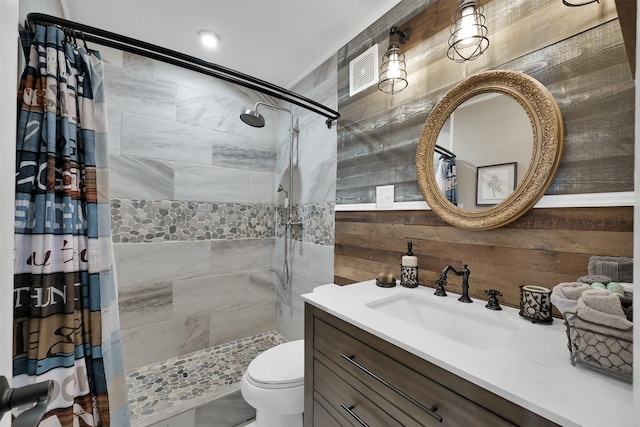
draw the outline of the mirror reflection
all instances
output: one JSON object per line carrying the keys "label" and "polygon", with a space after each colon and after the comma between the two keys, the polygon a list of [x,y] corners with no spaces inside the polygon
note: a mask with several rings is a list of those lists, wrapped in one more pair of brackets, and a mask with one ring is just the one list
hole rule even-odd
{"label": "mirror reflection", "polygon": [[433,156],[433,169],[435,173],[435,181],[443,194],[449,202],[463,210],[472,211],[484,210],[499,203],[510,195],[522,181],[530,166],[534,147],[534,134],[531,122],[521,104],[508,95],[496,93],[482,93],[472,97],[457,107],[442,126],[438,135]]}
{"label": "mirror reflection", "polygon": [[[504,70],[491,70],[474,75],[455,85],[438,102],[431,111],[421,133],[416,152],[416,177],[425,201],[437,216],[453,226],[473,230],[487,230],[503,226],[524,215],[545,193],[555,176],[563,151],[564,127],[560,110],[552,95],[544,85],[524,73]],[[455,164],[440,164],[440,157],[450,151]],[[441,174],[435,179],[438,168]]]}

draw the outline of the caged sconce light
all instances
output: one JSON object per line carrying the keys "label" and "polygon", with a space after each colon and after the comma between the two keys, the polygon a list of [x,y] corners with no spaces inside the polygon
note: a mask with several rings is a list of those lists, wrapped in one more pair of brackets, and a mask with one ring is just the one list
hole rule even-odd
{"label": "caged sconce light", "polygon": [[[380,91],[389,94],[393,94],[398,93],[403,90],[408,86],[405,57],[398,44],[405,44],[409,39],[411,33],[411,29],[400,30],[394,25],[390,31],[390,43],[386,52],[383,58],[379,79],[378,87]],[[394,36],[397,36],[397,41],[394,41]]]}
{"label": "caged sconce light", "polygon": [[447,56],[456,62],[462,62],[476,59],[489,47],[489,40],[487,36],[488,29],[485,25],[486,19],[484,15],[484,8],[479,0],[461,0],[453,16],[453,23],[450,30],[449,47],[447,52]]}

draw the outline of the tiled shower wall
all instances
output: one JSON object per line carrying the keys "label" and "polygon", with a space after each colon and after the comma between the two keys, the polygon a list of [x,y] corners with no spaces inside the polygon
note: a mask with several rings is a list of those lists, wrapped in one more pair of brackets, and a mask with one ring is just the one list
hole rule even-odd
{"label": "tiled shower wall", "polygon": [[[303,222],[302,233],[293,233],[296,238],[289,248],[288,259],[292,266],[292,284],[290,292],[285,286],[284,273],[284,247],[289,241],[283,237],[281,227],[276,240],[277,270],[276,314],[277,330],[289,340],[303,338],[304,310],[300,295],[311,291],[317,286],[333,282],[333,264],[335,225],[334,220],[336,180],[336,169],[337,125],[335,121],[330,129],[326,126],[324,117],[295,106],[291,109],[299,122],[300,131],[298,148],[294,147],[294,197],[296,214]],[[337,59],[334,55],[291,89],[291,90],[337,111]],[[281,133],[279,140],[277,170],[284,189],[289,189],[289,138]],[[288,115],[281,113],[279,129],[288,129]]]}
{"label": "tiled shower wall", "polygon": [[239,120],[239,112],[257,101],[274,101],[216,79],[130,54],[106,52],[105,67],[109,126],[112,215],[112,227],[119,287],[119,298],[126,370],[275,329],[275,274],[277,159],[277,115],[264,111],[268,124],[264,129],[251,129]]}

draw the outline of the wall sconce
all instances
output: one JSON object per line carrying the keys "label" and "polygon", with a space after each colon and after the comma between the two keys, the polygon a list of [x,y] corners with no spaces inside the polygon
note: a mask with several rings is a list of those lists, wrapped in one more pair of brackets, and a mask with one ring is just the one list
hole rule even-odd
{"label": "wall sconce", "polygon": [[488,29],[485,25],[486,19],[483,13],[485,9],[479,0],[461,0],[453,16],[453,23],[450,30],[449,47],[447,52],[447,56],[456,62],[462,62],[475,59],[481,55],[486,50],[489,45],[489,40],[487,36]]}
{"label": "wall sconce", "polygon": [[601,1],[599,0],[591,0],[575,1],[563,0],[563,3],[565,6],[574,7],[582,6],[593,3],[598,3]]}
{"label": "wall sconce", "polygon": [[[398,93],[403,90],[408,86],[405,57],[398,44],[403,44],[408,41],[411,33],[411,29],[400,30],[394,25],[390,31],[390,43],[386,52],[383,58],[379,79],[378,87],[380,91],[389,94],[393,94]],[[398,41],[394,41],[394,36],[397,36]]]}

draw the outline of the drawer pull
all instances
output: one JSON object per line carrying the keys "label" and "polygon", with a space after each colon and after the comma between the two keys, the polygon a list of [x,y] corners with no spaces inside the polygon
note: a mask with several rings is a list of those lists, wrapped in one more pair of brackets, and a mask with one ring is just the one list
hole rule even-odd
{"label": "drawer pull", "polygon": [[343,403],[341,403],[341,407],[344,409],[354,418],[364,427],[369,427],[369,425],[363,420],[353,411],[354,407],[353,405],[348,407]]}
{"label": "drawer pull", "polygon": [[354,360],[355,356],[348,356],[341,352],[341,357],[385,386],[413,404],[417,406],[425,412],[431,416],[439,422],[443,422],[443,418],[435,412],[438,408],[435,406],[428,408],[424,405],[413,398],[401,390],[391,384],[368,369],[356,361]]}

